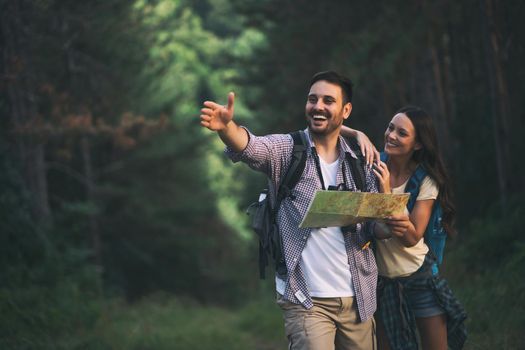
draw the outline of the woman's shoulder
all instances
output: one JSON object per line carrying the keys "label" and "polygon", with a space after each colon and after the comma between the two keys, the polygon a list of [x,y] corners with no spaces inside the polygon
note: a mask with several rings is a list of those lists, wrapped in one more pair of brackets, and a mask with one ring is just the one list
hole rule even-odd
{"label": "woman's shoulder", "polygon": [[439,191],[437,184],[430,176],[426,175],[421,182],[419,194],[417,200],[430,199],[436,199],[438,195]]}

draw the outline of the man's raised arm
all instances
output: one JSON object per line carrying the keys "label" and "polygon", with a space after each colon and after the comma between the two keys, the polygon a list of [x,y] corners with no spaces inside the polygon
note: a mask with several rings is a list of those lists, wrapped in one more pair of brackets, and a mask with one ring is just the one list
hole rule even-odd
{"label": "man's raised arm", "polygon": [[200,124],[212,131],[217,131],[222,141],[235,152],[240,152],[245,149],[249,141],[247,131],[239,126],[233,121],[234,107],[234,102],[235,96],[233,92],[228,93],[228,102],[227,106],[220,105],[212,101],[204,101],[200,117],[201,121]]}

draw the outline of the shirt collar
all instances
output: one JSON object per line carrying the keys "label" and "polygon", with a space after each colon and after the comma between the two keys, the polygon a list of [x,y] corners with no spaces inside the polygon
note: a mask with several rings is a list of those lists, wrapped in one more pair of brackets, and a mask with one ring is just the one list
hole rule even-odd
{"label": "shirt collar", "polygon": [[[343,137],[339,134],[338,146],[342,152],[340,152],[340,157],[339,157],[341,160],[343,154],[350,154],[350,156],[356,159],[357,159],[357,157],[353,150],[350,147]],[[315,144],[314,144],[312,139],[308,128],[306,128],[305,130],[304,128],[305,135],[306,134],[309,145],[309,149],[313,147],[315,148]]]}

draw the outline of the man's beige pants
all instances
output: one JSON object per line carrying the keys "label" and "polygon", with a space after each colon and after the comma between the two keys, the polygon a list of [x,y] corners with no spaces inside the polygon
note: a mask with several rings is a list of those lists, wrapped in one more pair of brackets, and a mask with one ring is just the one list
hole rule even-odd
{"label": "man's beige pants", "polygon": [[284,300],[281,294],[277,293],[277,303],[282,309],[285,326],[285,330],[289,343],[289,350],[345,350],[349,349],[376,350],[375,322],[371,319],[363,323],[358,322],[357,308],[353,297],[333,298],[313,298],[314,307],[307,309],[300,305]]}

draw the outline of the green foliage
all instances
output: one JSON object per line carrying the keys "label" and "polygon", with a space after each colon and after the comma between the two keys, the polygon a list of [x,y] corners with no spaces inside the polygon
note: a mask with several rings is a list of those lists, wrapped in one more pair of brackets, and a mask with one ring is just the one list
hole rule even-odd
{"label": "green foliage", "polygon": [[148,33],[144,38],[149,41],[148,58],[144,65],[141,91],[142,101],[146,103],[144,110],[150,113],[166,112],[173,116],[173,122],[186,124],[197,108],[196,102],[199,96],[201,89],[202,80],[210,71],[208,64],[209,58],[219,54],[220,44],[214,35],[202,29],[200,18],[193,13],[189,8],[181,6],[173,1],[159,1],[146,4],[138,0],[135,7],[140,20],[143,24],[143,29]]}
{"label": "green foliage", "polygon": [[[85,267],[84,270],[76,270],[74,275],[67,275],[61,274],[50,276],[49,270],[45,272],[45,278],[44,283],[36,278],[26,281],[30,283],[27,287],[13,286],[6,288],[0,288],[0,311],[3,315],[0,324],[0,347],[8,349],[68,349],[81,348],[86,341],[85,333],[92,329],[101,312],[101,301],[93,287],[97,285],[96,281],[97,277]],[[51,263],[60,264],[65,262],[60,260],[45,262],[35,274],[49,267]],[[49,283],[55,279],[56,284]],[[56,265],[50,269],[56,269]]]}
{"label": "green foliage", "polygon": [[2,186],[0,197],[0,246],[1,252],[0,269],[1,273],[4,277],[0,285],[10,284],[11,279],[7,277],[17,278],[17,274],[9,275],[8,271],[10,267],[22,265],[29,267],[37,264],[45,256],[48,249],[48,240],[41,230],[39,230],[33,221],[30,206],[30,195],[23,188],[20,178],[20,174],[16,166],[7,155],[7,148],[3,141],[0,145],[0,182]]}
{"label": "green foliage", "polygon": [[523,345],[521,333],[525,326],[525,281],[523,277],[523,266],[525,262],[525,240],[523,234],[522,221],[525,208],[522,203],[516,202],[514,208],[507,218],[500,218],[496,214],[488,215],[482,219],[474,220],[470,226],[462,232],[460,240],[452,245],[451,252],[447,253],[445,274],[465,307],[469,316],[468,323],[469,336],[466,349],[517,349]]}
{"label": "green foliage", "polygon": [[100,315],[99,276],[87,262],[89,256],[86,251],[79,248],[70,237],[64,236],[57,232],[51,232],[42,227],[37,227],[32,218],[29,203],[30,197],[23,189],[17,167],[4,152],[0,152],[0,179],[3,189],[0,199],[0,244],[1,254],[0,273],[2,277],[0,284],[0,349],[70,349],[79,347],[85,340],[83,333],[92,328]]}

